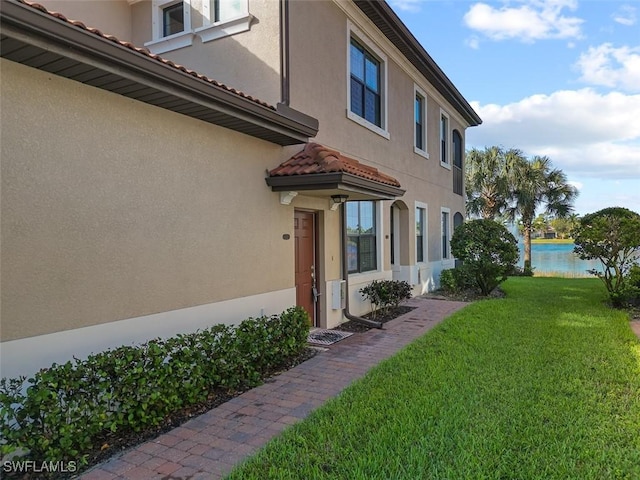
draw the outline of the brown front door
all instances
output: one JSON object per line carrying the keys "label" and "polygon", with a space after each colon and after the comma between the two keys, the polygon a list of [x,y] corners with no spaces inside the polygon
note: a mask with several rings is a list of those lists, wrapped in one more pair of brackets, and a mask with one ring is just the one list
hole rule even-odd
{"label": "brown front door", "polygon": [[315,215],[309,212],[295,211],[294,225],[295,247],[295,271],[296,299],[297,305],[303,307],[309,314],[311,326],[315,325],[315,300],[314,296],[315,278]]}

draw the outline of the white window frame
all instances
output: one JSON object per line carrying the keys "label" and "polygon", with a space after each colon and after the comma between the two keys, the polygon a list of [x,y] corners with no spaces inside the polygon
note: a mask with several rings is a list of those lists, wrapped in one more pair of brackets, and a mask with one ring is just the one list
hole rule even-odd
{"label": "white window frame", "polygon": [[[414,153],[422,156],[428,159],[429,157],[428,151],[427,128],[427,120],[428,102],[426,93],[418,85],[414,84],[413,106],[414,105],[413,117]],[[415,98],[419,96],[422,98],[422,117],[423,121],[422,130],[424,148],[422,149],[417,146],[417,140],[415,132]]]}
{"label": "white window frame", "polygon": [[225,17],[215,20],[215,5],[217,1],[223,3],[223,0],[203,0],[203,9],[202,13],[203,19],[203,26],[195,29],[194,31],[201,39],[203,43],[251,30],[250,28],[253,17],[249,12],[249,5],[248,0],[234,0],[240,3],[239,14],[229,17]]}
{"label": "white window frame", "polygon": [[[365,34],[349,21],[347,23],[347,40],[346,45],[347,53],[346,57],[347,61],[346,76],[347,98],[347,106],[346,110],[347,118],[383,137],[389,141],[390,135],[388,131],[388,110],[387,106],[388,94],[388,60],[386,55],[372,42],[368,38]],[[354,39],[364,47],[380,62],[381,104],[381,121],[382,125],[380,127],[370,122],[351,111],[351,66],[350,64],[351,54],[350,55],[352,37]]]}
{"label": "white window frame", "polygon": [[[453,260],[450,243],[451,239],[452,231],[452,223],[451,208],[441,207],[440,212],[440,240],[440,255],[443,262],[449,262]],[[445,233],[443,230],[443,214],[447,214],[447,219],[446,226],[447,230],[445,239]],[[444,246],[443,241],[446,242],[447,252],[447,257],[443,256]]]}
{"label": "white window frame", "polygon": [[417,209],[421,209],[424,213],[423,224],[423,237],[422,241],[423,255],[423,260],[419,262],[418,257],[417,232],[415,232],[416,242],[415,250],[416,256],[416,264],[428,264],[428,204],[420,202],[415,202],[415,207],[414,211],[417,215]]}
{"label": "white window frame", "polygon": [[[440,161],[440,165],[445,168],[451,169],[451,129],[450,118],[447,112],[440,108],[439,127],[439,136],[440,140],[439,145]],[[443,117],[446,121],[446,130],[447,131],[443,132]],[[445,145],[445,150],[443,153],[442,148],[443,140]],[[443,139],[443,133],[445,138]]]}
{"label": "white window frame", "polygon": [[363,272],[352,272],[348,273],[349,277],[365,276],[381,272],[383,270],[384,248],[385,242],[383,239],[384,234],[383,221],[383,212],[384,208],[382,202],[378,200],[362,200],[365,201],[370,201],[374,202],[375,212],[374,218],[376,223],[375,232],[376,237],[375,241],[376,249],[376,268],[372,270],[368,270]]}
{"label": "white window frame", "polygon": [[[192,45],[193,41],[193,34],[191,24],[191,0],[152,0],[152,30],[153,40],[145,43],[146,48],[148,46],[152,53],[159,54]],[[184,27],[184,31],[168,36],[164,37],[163,26],[163,13],[166,8],[180,3],[183,3]]]}

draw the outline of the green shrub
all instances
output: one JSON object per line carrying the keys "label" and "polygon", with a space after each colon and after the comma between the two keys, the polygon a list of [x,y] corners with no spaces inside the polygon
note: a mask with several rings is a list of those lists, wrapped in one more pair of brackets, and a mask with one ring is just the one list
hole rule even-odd
{"label": "green shrub", "polygon": [[636,264],[631,267],[628,274],[625,279],[623,290],[622,289],[623,302],[635,306],[640,306],[640,265]]}
{"label": "green shrub", "polygon": [[454,292],[459,290],[457,284],[456,279],[454,273],[455,269],[446,269],[441,271],[440,278],[440,288],[448,292]]}
{"label": "green shrub", "polygon": [[449,292],[458,292],[473,288],[475,285],[472,273],[471,274],[470,270],[463,264],[453,269],[447,269],[442,271],[440,277],[440,288]]}
{"label": "green shrub", "polygon": [[608,293],[612,304],[617,307],[623,306],[626,298],[629,294],[626,284],[626,279],[633,265],[637,264],[637,257],[640,246],[640,214],[621,207],[611,207],[583,216],[573,233],[575,246],[573,251],[582,259],[595,259],[601,262],[602,269],[593,269],[588,271],[602,280]]}
{"label": "green shrub", "polygon": [[363,297],[371,302],[373,308],[372,315],[375,319],[379,311],[386,313],[392,308],[397,307],[401,301],[411,298],[411,287],[406,281],[388,280],[375,280],[359,290]]}
{"label": "green shrub", "polygon": [[472,280],[474,286],[484,295],[488,295],[503,281],[507,279],[507,274],[513,271],[514,266],[518,259],[519,255],[516,239],[504,226],[492,220],[481,219],[467,222],[456,228],[451,240],[451,249],[454,256],[463,261],[462,269]]}
{"label": "green shrub", "polygon": [[126,346],[89,356],[86,360],[74,360],[39,371],[31,378],[1,379],[0,384],[0,416],[2,420],[0,450],[3,456],[13,452],[27,452],[24,460],[53,461],[76,460],[91,451],[111,432],[138,432],[161,423],[169,414],[185,407],[202,403],[220,387],[231,389],[256,386],[265,374],[305,349],[308,330],[308,317],[303,308],[294,307],[277,316],[245,320],[236,328],[219,324],[199,332],[172,337],[165,340],[155,339],[136,347]]}

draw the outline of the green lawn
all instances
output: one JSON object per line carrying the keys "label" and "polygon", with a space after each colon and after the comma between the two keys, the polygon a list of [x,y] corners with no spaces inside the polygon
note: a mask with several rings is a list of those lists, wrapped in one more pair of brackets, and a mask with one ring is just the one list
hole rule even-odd
{"label": "green lawn", "polygon": [[435,329],[383,363],[301,423],[291,428],[230,474],[230,479],[599,479],[640,479],[640,343],[629,328],[627,315],[604,307],[605,292],[599,279],[519,278],[511,278],[503,285],[508,298],[476,302],[448,319]]}
{"label": "green lawn", "polygon": [[533,239],[531,240],[532,244],[572,244],[574,243],[574,239],[568,238],[570,239],[559,239],[561,238],[552,239],[536,238],[538,239]]}

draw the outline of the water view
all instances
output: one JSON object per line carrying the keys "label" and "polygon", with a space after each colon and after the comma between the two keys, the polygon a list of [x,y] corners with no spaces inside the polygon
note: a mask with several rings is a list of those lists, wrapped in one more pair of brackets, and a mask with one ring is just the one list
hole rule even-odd
{"label": "water view", "polygon": [[[602,269],[601,263],[596,260],[583,260],[573,253],[574,244],[542,243],[534,243],[532,246],[532,265],[534,268],[534,274],[541,275],[548,275],[557,274],[558,276],[579,277],[591,277],[587,270],[595,268]],[[520,255],[520,259],[518,264],[521,268],[524,264],[524,246],[521,240],[519,243]]]}

